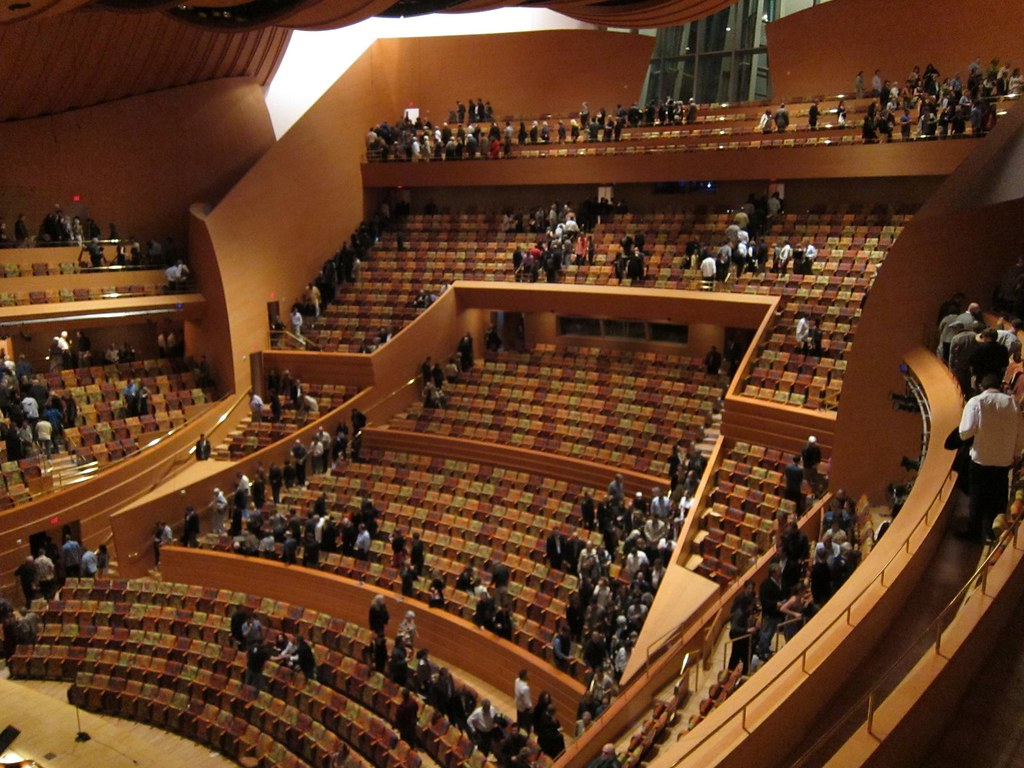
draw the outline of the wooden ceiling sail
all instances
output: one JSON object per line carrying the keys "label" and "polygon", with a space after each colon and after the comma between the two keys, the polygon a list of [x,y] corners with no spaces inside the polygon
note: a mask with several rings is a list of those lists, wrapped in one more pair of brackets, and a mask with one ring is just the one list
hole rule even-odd
{"label": "wooden ceiling sail", "polygon": [[89,9],[46,19],[0,26],[0,121],[58,113],[154,91],[227,77],[252,77],[262,84],[269,81],[285,48],[290,31],[276,26],[245,32],[225,33],[182,24],[162,13],[126,13]]}

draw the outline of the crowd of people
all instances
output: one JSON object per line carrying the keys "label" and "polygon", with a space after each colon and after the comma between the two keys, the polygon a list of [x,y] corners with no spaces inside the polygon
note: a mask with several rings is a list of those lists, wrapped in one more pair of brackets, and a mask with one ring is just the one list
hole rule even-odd
{"label": "crowd of people", "polygon": [[[16,363],[0,352],[0,424],[0,429],[4,442],[7,461],[16,461],[42,455],[49,457],[64,447],[64,429],[77,424],[78,404],[68,392],[63,397],[51,392],[45,377],[36,374],[30,362],[22,355]],[[7,486],[8,480],[5,474],[4,481]]]}
{"label": "crowd of people", "polygon": [[[963,293],[956,293],[939,308],[936,354],[946,363],[957,382],[966,403],[958,430],[947,438],[946,447],[956,451],[957,487],[969,499],[969,517],[964,536],[973,541],[991,544],[1005,523],[1011,470],[1019,465],[1024,445],[1024,424],[1015,390],[1022,360],[1020,332],[1024,330],[1024,319],[1006,314],[990,326],[979,302],[967,302]],[[1013,293],[1016,282],[1011,280],[1009,297],[1002,287],[995,292],[996,305],[1006,312],[1018,309]],[[1012,377],[1007,377],[1012,365],[1015,372]]]}
{"label": "crowd of people", "polygon": [[[588,669],[589,692],[580,705],[578,719],[589,723],[609,706],[667,564],[707,460],[695,449],[678,444],[669,461],[669,491],[654,488],[649,498],[641,491],[627,500],[621,475],[614,478],[599,503],[589,492],[580,498],[580,513],[585,529],[601,534],[600,543],[556,530],[545,541],[549,566],[577,576],[579,586],[570,599],[565,620],[558,628],[550,650],[557,666],[566,670],[579,657]],[[412,596],[415,581],[426,579],[430,606],[444,608],[449,587],[440,572],[428,570],[424,539],[402,525],[382,526],[387,513],[366,496],[356,512],[332,513],[323,494],[317,497],[308,513],[281,505],[281,488],[305,485],[307,460],[315,473],[332,468],[343,471],[338,462],[346,458],[348,429],[340,426],[333,443],[322,428],[312,440],[325,440],[322,452],[296,441],[283,468],[272,465],[268,474],[257,468],[254,481],[239,472],[232,502],[220,488],[215,488],[209,507],[212,530],[232,535],[234,551],[247,555],[281,559],[286,563],[318,568],[323,552],[365,560],[373,558],[372,543],[377,539],[390,549],[390,565],[401,574],[402,592]],[[467,565],[452,587],[471,596],[474,622],[498,636],[511,640],[515,626],[514,608],[509,590],[511,570],[497,559],[485,565],[486,575]],[[401,637],[389,651],[378,623],[371,620],[371,629],[382,636],[373,647],[382,664],[392,664],[396,653],[405,661],[410,653]],[[562,741],[539,713],[534,722],[542,749],[556,755]],[[461,372],[472,365],[472,340],[464,338],[452,363]],[[182,542],[194,546],[199,532],[195,509],[187,509]],[[160,525],[154,534],[154,547],[167,543],[167,529]],[[439,366],[425,361],[423,373],[431,382]],[[609,571],[613,561],[621,566],[623,576],[614,579]]]}
{"label": "crowd of people", "polygon": [[659,100],[652,99],[645,106],[635,102],[628,107],[618,104],[614,110],[600,109],[592,111],[586,101],[573,117],[531,120],[529,127],[526,120],[506,119],[503,128],[495,118],[490,102],[471,101],[468,110],[460,101],[445,121],[438,125],[417,115],[414,120],[407,113],[392,125],[386,121],[371,127],[366,136],[367,157],[371,159],[423,161],[485,158],[494,159],[511,157],[513,146],[619,141],[625,127],[694,124],[699,120],[699,110],[693,99],[685,101],[667,97]]}
{"label": "crowd of people", "polygon": [[[594,237],[589,232],[597,222],[611,220],[616,213],[625,213],[629,210],[621,200],[615,207],[609,201],[593,199],[581,203],[579,216],[569,204],[556,201],[548,208],[543,206],[527,211],[505,211],[501,229],[505,233],[534,233],[536,237],[532,245],[516,247],[511,256],[512,273],[517,282],[557,282],[569,265],[593,266],[600,255],[612,267],[615,279],[621,284],[643,285],[647,276],[649,256],[645,249],[647,237],[642,229],[624,233],[612,253],[598,254]],[[784,207],[778,191],[768,195],[758,196],[752,193],[736,210],[733,219],[721,234],[717,244],[694,239],[685,243],[682,268],[699,270],[705,285],[709,288],[745,273],[763,273],[808,275],[813,273],[819,251],[811,240],[793,242],[785,236],[770,243],[766,232]]]}
{"label": "crowd of people", "polygon": [[[624,128],[693,124],[699,121],[699,110],[693,99],[685,100],[667,97],[646,103],[592,111],[586,101],[573,117],[515,121],[507,118],[503,127],[494,117],[490,102],[471,101],[468,109],[460,101],[440,126],[418,116],[414,119],[406,114],[392,125],[385,121],[369,129],[366,141],[368,159],[417,161],[510,158],[513,146],[620,141]],[[959,74],[943,79],[937,69],[929,64],[922,73],[917,65],[904,82],[884,80],[876,69],[870,88],[866,87],[863,72],[856,74],[854,92],[858,99],[868,95],[879,98],[878,104],[871,104],[861,123],[864,142],[890,141],[897,128],[902,139],[909,140],[915,127],[918,139],[964,135],[968,127],[974,136],[984,135],[995,123],[994,101],[1001,96],[1018,95],[1024,90],[1024,80],[1019,69],[994,59],[986,69],[978,58],[970,64],[966,81]],[[755,129],[762,133],[785,133],[793,121],[785,102],[774,108],[765,108]],[[825,112],[819,99],[814,99],[807,111],[807,128],[816,131]],[[848,114],[844,98],[839,98],[835,107],[828,110],[840,128],[847,126]]]}
{"label": "crowd of people", "polygon": [[101,544],[94,550],[81,545],[74,531],[67,525],[62,532],[62,542],[59,547],[48,533],[41,537],[34,556],[28,555],[14,572],[24,598],[25,612],[29,612],[35,599],[39,598],[50,600],[68,577],[94,578],[106,574],[110,566],[109,552],[105,544]]}
{"label": "crowd of people", "polygon": [[875,70],[870,87],[866,86],[863,72],[858,72],[854,84],[857,97],[872,96],[879,101],[870,105],[863,122],[862,136],[865,142],[891,141],[898,128],[901,140],[909,140],[915,127],[917,138],[940,138],[966,135],[969,128],[971,136],[982,136],[994,126],[996,119],[995,101],[1003,96],[1019,96],[1024,90],[1024,79],[1019,68],[1011,69],[1009,63],[993,59],[986,69],[979,56],[968,65],[966,80],[959,71],[950,77],[943,78],[938,70],[930,63],[923,71],[916,65],[903,82],[883,78],[881,70]]}
{"label": "crowd of people", "polygon": [[[172,237],[162,241],[153,239],[143,245],[133,234],[123,238],[114,223],[109,224],[106,236],[97,221],[90,217],[83,218],[66,212],[57,204],[53,209],[46,214],[37,228],[33,232],[24,213],[18,213],[13,232],[9,230],[4,217],[0,216],[0,248],[21,248],[37,246],[76,246],[80,248],[78,260],[80,266],[86,268],[96,268],[113,265],[121,267],[142,266],[158,266],[169,267],[177,263],[179,258],[176,245]],[[112,245],[116,249],[113,258],[108,259],[104,249],[104,245]]]}

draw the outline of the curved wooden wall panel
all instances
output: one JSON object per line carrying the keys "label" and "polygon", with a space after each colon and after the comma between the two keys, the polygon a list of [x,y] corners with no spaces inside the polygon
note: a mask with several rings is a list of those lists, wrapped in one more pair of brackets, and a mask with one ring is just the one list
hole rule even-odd
{"label": "curved wooden wall panel", "polygon": [[[979,162],[967,161],[908,224],[890,250],[872,288],[849,355],[835,431],[833,482],[846,487],[854,497],[865,491],[875,499],[883,499],[886,485],[900,477],[901,456],[917,457],[920,449],[918,415],[894,412],[889,393],[902,393],[906,386],[899,368],[907,351],[923,343],[935,345],[940,304],[959,290],[986,308],[997,285],[1018,254],[1004,245],[1006,223],[1024,220],[1024,179],[1018,171],[1024,162],[1024,110],[1013,109],[984,141],[975,145]],[[1001,178],[1002,203],[986,198],[995,178]]]}
{"label": "curved wooden wall panel", "polygon": [[[832,0],[768,24],[767,29],[772,92],[779,99],[820,94],[853,93],[855,74],[862,69],[868,89],[875,69],[881,69],[881,77],[903,83],[915,64],[923,69],[931,62],[945,78],[959,71],[966,80],[968,63],[980,55],[985,66],[993,56],[1019,64],[1024,57],[1024,40],[1020,34],[1022,6],[1014,0],[905,0],[895,3],[884,0]],[[822,67],[823,55],[827,55],[827,65]]]}
{"label": "curved wooden wall panel", "polygon": [[[122,236],[136,235],[141,241],[172,236],[178,244],[186,242],[189,206],[196,201],[216,202],[275,141],[259,83],[248,78],[230,78],[154,93],[53,116],[0,123],[0,165],[4,170],[4,182],[0,187],[0,212],[6,216],[9,232],[18,214],[23,212],[33,234],[46,214],[58,203],[68,213],[94,217],[106,236],[109,222],[116,223]],[[0,79],[0,90],[10,87],[7,77],[20,83],[31,76],[10,71]],[[44,78],[48,88],[59,85]],[[72,202],[73,195],[80,195],[81,202]],[[0,27],[0,36],[10,32]]]}

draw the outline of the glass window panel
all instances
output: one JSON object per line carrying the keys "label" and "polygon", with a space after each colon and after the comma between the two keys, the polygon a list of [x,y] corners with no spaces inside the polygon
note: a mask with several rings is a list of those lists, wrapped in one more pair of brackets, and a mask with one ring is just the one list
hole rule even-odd
{"label": "glass window panel", "polygon": [[650,325],[651,335],[651,340],[677,343],[684,344],[688,343],[688,326],[684,325],[674,325],[653,323]]}
{"label": "glass window panel", "polygon": [[731,69],[731,55],[725,54],[701,56],[697,70],[696,98],[699,103],[725,102],[729,99],[729,88]]}
{"label": "glass window panel", "polygon": [[750,98],[753,100],[759,100],[771,98],[771,94],[767,53],[758,53],[754,55],[754,88]]}
{"label": "glass window panel", "polygon": [[559,320],[561,334],[566,335],[581,335],[600,336],[601,332],[600,321],[592,318],[568,317],[560,317]]}

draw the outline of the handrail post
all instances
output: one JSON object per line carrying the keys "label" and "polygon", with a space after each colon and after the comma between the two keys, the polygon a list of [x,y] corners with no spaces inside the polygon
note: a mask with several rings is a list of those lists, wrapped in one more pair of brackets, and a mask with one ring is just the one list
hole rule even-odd
{"label": "handrail post", "polygon": [[942,623],[940,619],[936,624],[935,653],[941,657],[941,642],[943,631]]}
{"label": "handrail post", "polygon": [[875,709],[875,689],[872,688],[868,696],[867,730],[870,735],[875,736],[873,729],[873,720]]}

